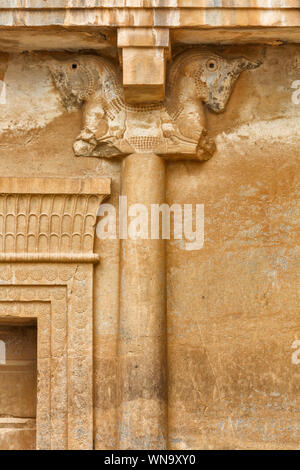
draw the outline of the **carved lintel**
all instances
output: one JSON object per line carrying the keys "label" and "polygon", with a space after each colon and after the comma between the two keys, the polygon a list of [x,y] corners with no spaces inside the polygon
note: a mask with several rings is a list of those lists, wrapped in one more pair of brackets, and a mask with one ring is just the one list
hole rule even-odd
{"label": "carved lintel", "polygon": [[99,205],[110,192],[110,180],[106,178],[8,178],[0,178],[0,262],[38,262],[83,263],[96,263],[100,258],[93,252],[96,218]]}
{"label": "carved lintel", "polygon": [[[204,47],[190,49],[176,56],[170,63],[167,72],[165,100],[161,103],[154,103],[132,104],[126,103],[125,96],[127,85],[123,86],[120,68],[106,58],[98,56],[75,56],[69,60],[53,60],[49,62],[49,68],[56,86],[67,110],[83,107],[83,127],[74,144],[75,156],[86,156],[110,158],[136,153],[154,153],[165,158],[207,160],[212,157],[216,149],[215,143],[208,137],[206,118],[206,110],[216,113],[223,112],[230,97],[235,83],[242,72],[259,67],[260,61],[251,61],[243,57],[228,58]],[[135,71],[138,78],[140,63],[132,60],[129,75]],[[137,94],[136,101],[145,100],[142,87],[135,89]],[[128,47],[123,49],[128,55],[136,49]],[[126,68],[123,62],[123,71]]]}

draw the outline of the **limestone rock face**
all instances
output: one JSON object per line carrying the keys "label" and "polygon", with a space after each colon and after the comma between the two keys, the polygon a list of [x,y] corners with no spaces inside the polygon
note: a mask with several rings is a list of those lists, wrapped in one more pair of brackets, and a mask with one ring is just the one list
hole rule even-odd
{"label": "limestone rock face", "polygon": [[[0,449],[299,449],[299,379],[300,363],[298,278],[299,266],[299,209],[300,85],[299,1],[290,0],[254,1],[164,0],[95,0],[70,2],[66,0],[0,1]],[[203,205],[204,236],[201,248],[191,249],[189,237],[175,238],[175,214],[171,219],[169,240],[159,228],[157,238],[127,238],[120,234],[120,220],[140,227],[133,213],[142,207],[149,216],[153,204],[170,207],[193,205],[192,216],[186,220],[196,227],[196,205]],[[99,205],[104,201],[117,219],[116,237],[98,237]],[[124,218],[124,199],[126,195],[129,214]],[[151,230],[150,216],[145,225]]]}

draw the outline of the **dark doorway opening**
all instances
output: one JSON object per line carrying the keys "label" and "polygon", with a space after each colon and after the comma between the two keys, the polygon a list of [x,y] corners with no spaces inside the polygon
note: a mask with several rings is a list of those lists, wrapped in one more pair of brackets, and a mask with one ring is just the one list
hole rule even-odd
{"label": "dark doorway opening", "polygon": [[28,450],[35,449],[36,445],[36,413],[37,391],[37,325],[35,321],[20,322],[20,319],[13,319],[8,322],[0,322],[0,450]]}

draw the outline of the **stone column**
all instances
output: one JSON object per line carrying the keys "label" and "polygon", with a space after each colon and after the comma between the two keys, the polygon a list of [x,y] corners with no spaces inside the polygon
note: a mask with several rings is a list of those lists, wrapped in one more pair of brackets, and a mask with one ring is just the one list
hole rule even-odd
{"label": "stone column", "polygon": [[127,197],[128,208],[133,204],[142,204],[147,207],[149,216],[149,239],[123,239],[121,250],[121,277],[119,359],[120,375],[119,400],[119,449],[165,449],[167,437],[167,391],[166,368],[166,315],[165,272],[165,240],[150,240],[150,224],[151,204],[162,204],[165,199],[165,165],[163,160],[154,154],[133,154],[123,160],[122,194]]}

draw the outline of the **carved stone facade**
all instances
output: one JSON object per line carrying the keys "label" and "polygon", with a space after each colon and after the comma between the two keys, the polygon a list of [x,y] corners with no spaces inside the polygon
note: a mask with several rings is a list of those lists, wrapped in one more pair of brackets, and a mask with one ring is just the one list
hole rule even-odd
{"label": "carved stone facade", "polygon": [[[0,7],[0,449],[163,449],[299,449],[299,331],[297,283],[299,256],[297,249],[300,97],[299,1],[293,0],[252,1],[168,0],[32,0],[22,1],[2,0]],[[98,207],[106,197],[118,221],[123,218],[121,196],[126,196],[127,208],[141,206],[150,214],[154,204],[169,207],[204,204],[204,243],[201,249],[187,249],[189,238],[176,239],[172,222],[170,239],[129,238],[116,231],[116,237],[97,237]],[[190,217],[195,227],[197,215]],[[126,212],[127,226],[131,216]]]}
{"label": "carved stone facade", "polygon": [[[97,194],[97,181],[90,178],[77,179],[43,178],[2,178],[0,185],[0,219],[1,261],[59,261],[63,262],[80,261],[93,263],[99,261],[99,257],[93,253],[96,218],[102,194]],[[109,182],[100,179],[100,190],[109,191]]]}
{"label": "carved stone facade", "polygon": [[[37,348],[37,373],[36,448],[45,450],[54,449],[93,449],[93,263],[100,261],[93,252],[96,218],[99,204],[110,191],[110,180],[98,178],[1,178],[1,207],[0,323],[34,318],[37,322],[38,343]],[[11,445],[16,448],[26,429],[13,432]],[[0,438],[0,445],[6,438],[5,432]]]}

